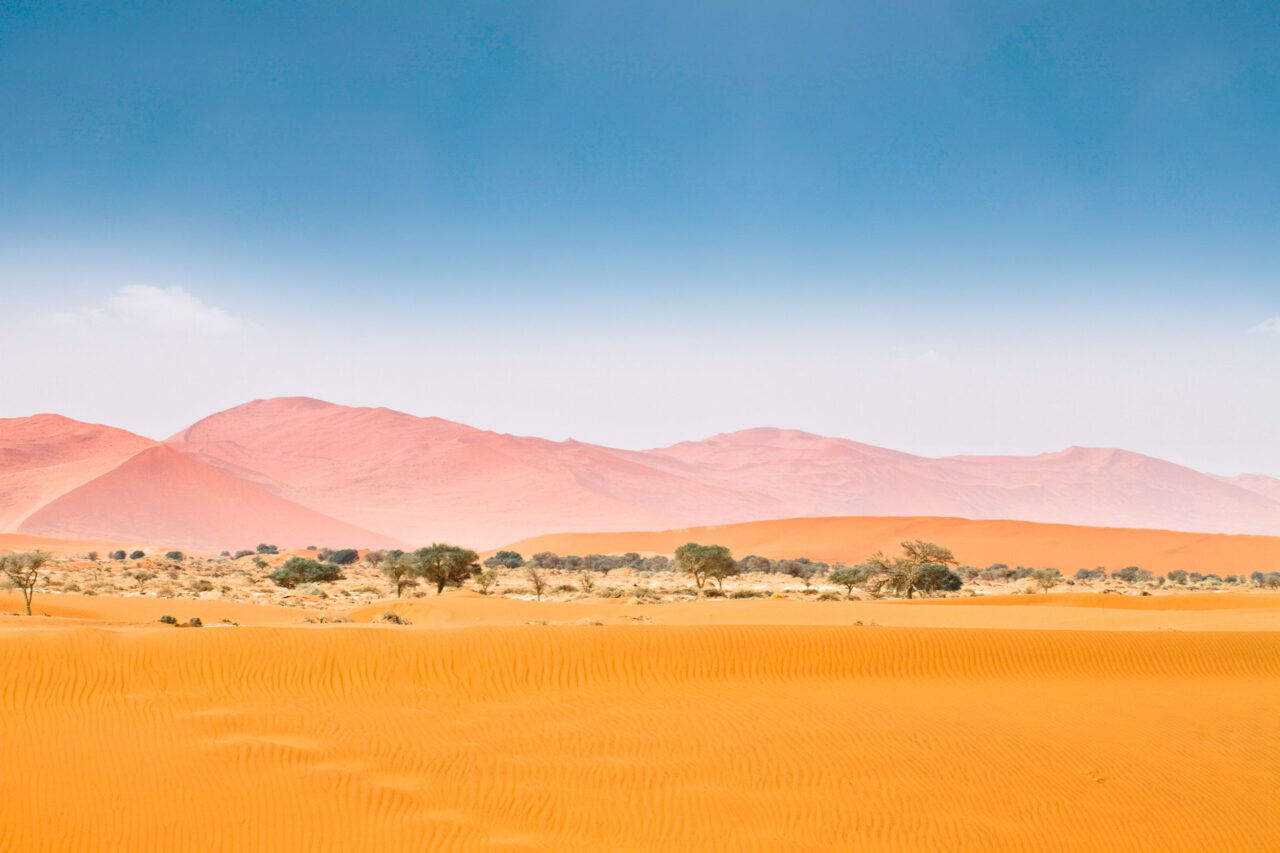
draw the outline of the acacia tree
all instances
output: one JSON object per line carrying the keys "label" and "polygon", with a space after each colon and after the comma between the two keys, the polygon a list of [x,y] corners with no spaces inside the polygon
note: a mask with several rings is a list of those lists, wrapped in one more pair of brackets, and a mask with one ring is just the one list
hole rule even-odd
{"label": "acacia tree", "polygon": [[446,584],[459,584],[473,573],[479,571],[478,555],[474,551],[446,544],[438,543],[422,548],[413,553],[414,574],[437,586],[437,594],[441,594]]}
{"label": "acacia tree", "polygon": [[851,596],[854,587],[864,584],[872,577],[872,568],[865,563],[850,567],[842,563],[837,563],[828,575],[827,579],[832,583],[846,587],[847,595]]}
{"label": "acacia tree", "polygon": [[31,603],[39,575],[39,570],[50,560],[50,554],[39,551],[0,555],[0,573],[22,593],[27,615],[31,616]]}
{"label": "acacia tree", "polygon": [[380,573],[394,586],[397,598],[401,598],[404,588],[418,584],[414,576],[416,567],[415,562],[405,554],[398,555],[387,555],[381,558],[377,565]]}
{"label": "acacia tree", "polygon": [[701,590],[710,577],[722,585],[723,578],[738,575],[739,569],[728,548],[720,545],[702,545],[692,542],[675,549],[675,563],[677,571],[692,576],[697,587]]}
{"label": "acacia tree", "polygon": [[950,550],[923,540],[910,540],[902,543],[904,557],[890,558],[878,551],[865,562],[875,577],[874,582],[878,588],[887,588],[910,599],[916,591],[927,592],[954,587],[958,588],[959,577],[947,567],[959,565]]}

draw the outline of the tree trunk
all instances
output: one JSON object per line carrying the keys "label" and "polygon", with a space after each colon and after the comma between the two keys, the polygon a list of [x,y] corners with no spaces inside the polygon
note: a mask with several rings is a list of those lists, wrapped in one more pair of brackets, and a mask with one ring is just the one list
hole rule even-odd
{"label": "tree trunk", "polygon": [[437,595],[442,594],[444,588],[446,584],[447,579],[442,579],[437,582]]}

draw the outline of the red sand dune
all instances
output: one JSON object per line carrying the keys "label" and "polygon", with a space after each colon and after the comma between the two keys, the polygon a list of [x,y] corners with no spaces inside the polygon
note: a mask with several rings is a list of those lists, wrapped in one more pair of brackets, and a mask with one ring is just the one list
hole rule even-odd
{"label": "red sand dune", "polygon": [[1223,574],[1280,570],[1280,537],[1190,533],[1173,531],[1075,526],[1001,520],[994,521],[928,517],[831,517],[782,520],[645,532],[556,534],[528,539],[507,546],[526,555],[545,550],[565,554],[646,552],[668,554],[687,541],[724,544],[738,557],[754,554],[775,559],[803,557],[830,562],[857,563],[879,549],[894,554],[903,540],[928,539],[949,547],[962,564],[985,566],[995,563],[1057,568],[1066,574],[1101,565],[1112,570],[1134,565],[1162,574],[1175,569]]}
{"label": "red sand dune", "polygon": [[1034,457],[959,457],[929,459],[849,441],[778,429],[749,430],[647,451],[626,451],[572,441],[556,442],[487,432],[436,418],[421,418],[385,409],[348,408],[306,398],[281,398],[253,402],[207,418],[169,439],[169,445],[319,511],[414,541],[445,537],[484,547],[553,529],[593,530],[654,528],[806,516],[923,514],[1235,532],[1280,533],[1280,498],[1269,493],[1271,478],[1221,479],[1156,459],[1118,450],[1075,448]]}
{"label": "red sand dune", "polygon": [[27,516],[49,502],[112,469],[131,456],[149,447],[156,446],[156,442],[119,429],[76,421],[56,415],[43,414],[25,418],[0,419],[0,531],[14,531]]}
{"label": "red sand dune", "polygon": [[[213,469],[285,501],[269,505],[256,496],[260,510],[280,513],[278,541],[301,531],[323,543],[341,543],[356,528],[410,544],[444,539],[479,548],[554,531],[646,530],[800,517],[859,515],[927,515],[1280,535],[1280,481],[1261,476],[1217,477],[1126,451],[1078,448],[1034,457],[957,457],[929,459],[850,441],[785,430],[754,429],[648,451],[627,451],[573,441],[557,442],[485,431],[436,418],[422,418],[382,408],[351,408],[306,398],[277,398],[245,404],[203,419],[165,443],[201,465],[184,469],[168,466],[166,489],[180,489],[173,479],[185,469],[194,479],[179,490],[193,494]],[[175,531],[185,537],[172,543],[190,549],[232,535],[238,541],[255,539],[270,516],[241,513],[220,504],[229,487],[206,496],[219,525],[206,530],[192,512],[153,501],[153,519],[134,513],[129,524],[116,525],[117,511],[74,500],[79,516],[50,506],[157,443],[117,430],[43,415],[0,423],[0,531],[58,531],[60,536],[163,541]],[[323,535],[302,519],[303,509],[346,523]],[[253,518],[256,523],[233,531],[232,520]],[[79,527],[80,517],[96,521],[93,527]]]}
{"label": "red sand dune", "polygon": [[444,539],[482,546],[569,526],[603,529],[674,524],[692,515],[752,514],[752,506],[730,490],[706,486],[693,479],[658,471],[597,446],[498,434],[435,418],[421,418],[385,409],[346,408],[302,397],[253,402],[207,418],[168,440],[168,445],[308,507],[416,542]]}
{"label": "red sand dune", "polygon": [[179,543],[188,547],[214,551],[270,542],[288,546],[336,542],[351,546],[374,547],[397,544],[394,540],[300,507],[240,479],[196,461],[159,444],[137,454],[114,469],[47,504],[24,521],[17,532],[39,536]]}

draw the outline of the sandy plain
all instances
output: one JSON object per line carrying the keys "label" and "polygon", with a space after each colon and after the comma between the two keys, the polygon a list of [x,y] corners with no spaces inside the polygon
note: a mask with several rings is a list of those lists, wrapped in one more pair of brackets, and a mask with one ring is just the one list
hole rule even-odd
{"label": "sandy plain", "polygon": [[[126,850],[289,851],[436,850],[565,851],[737,850],[1260,851],[1280,848],[1280,725],[1280,596],[1263,593],[1199,593],[1146,597],[1074,593],[911,602],[697,601],[639,606],[588,599],[542,603],[463,592],[353,608],[353,624],[301,624],[305,610],[243,603],[61,595],[37,596],[37,617],[0,615],[0,851]],[[203,618],[203,629],[174,628],[154,622],[160,610]],[[400,611],[413,625],[360,624],[389,609]],[[17,609],[7,593],[0,610]]]}

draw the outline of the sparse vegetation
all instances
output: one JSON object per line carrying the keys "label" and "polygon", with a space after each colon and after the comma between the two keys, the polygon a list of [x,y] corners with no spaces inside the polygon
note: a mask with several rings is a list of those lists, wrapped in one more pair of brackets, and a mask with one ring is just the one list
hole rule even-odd
{"label": "sparse vegetation", "polygon": [[531,564],[525,568],[526,576],[536,599],[540,601],[546,590],[547,584],[546,578],[536,565]]}

